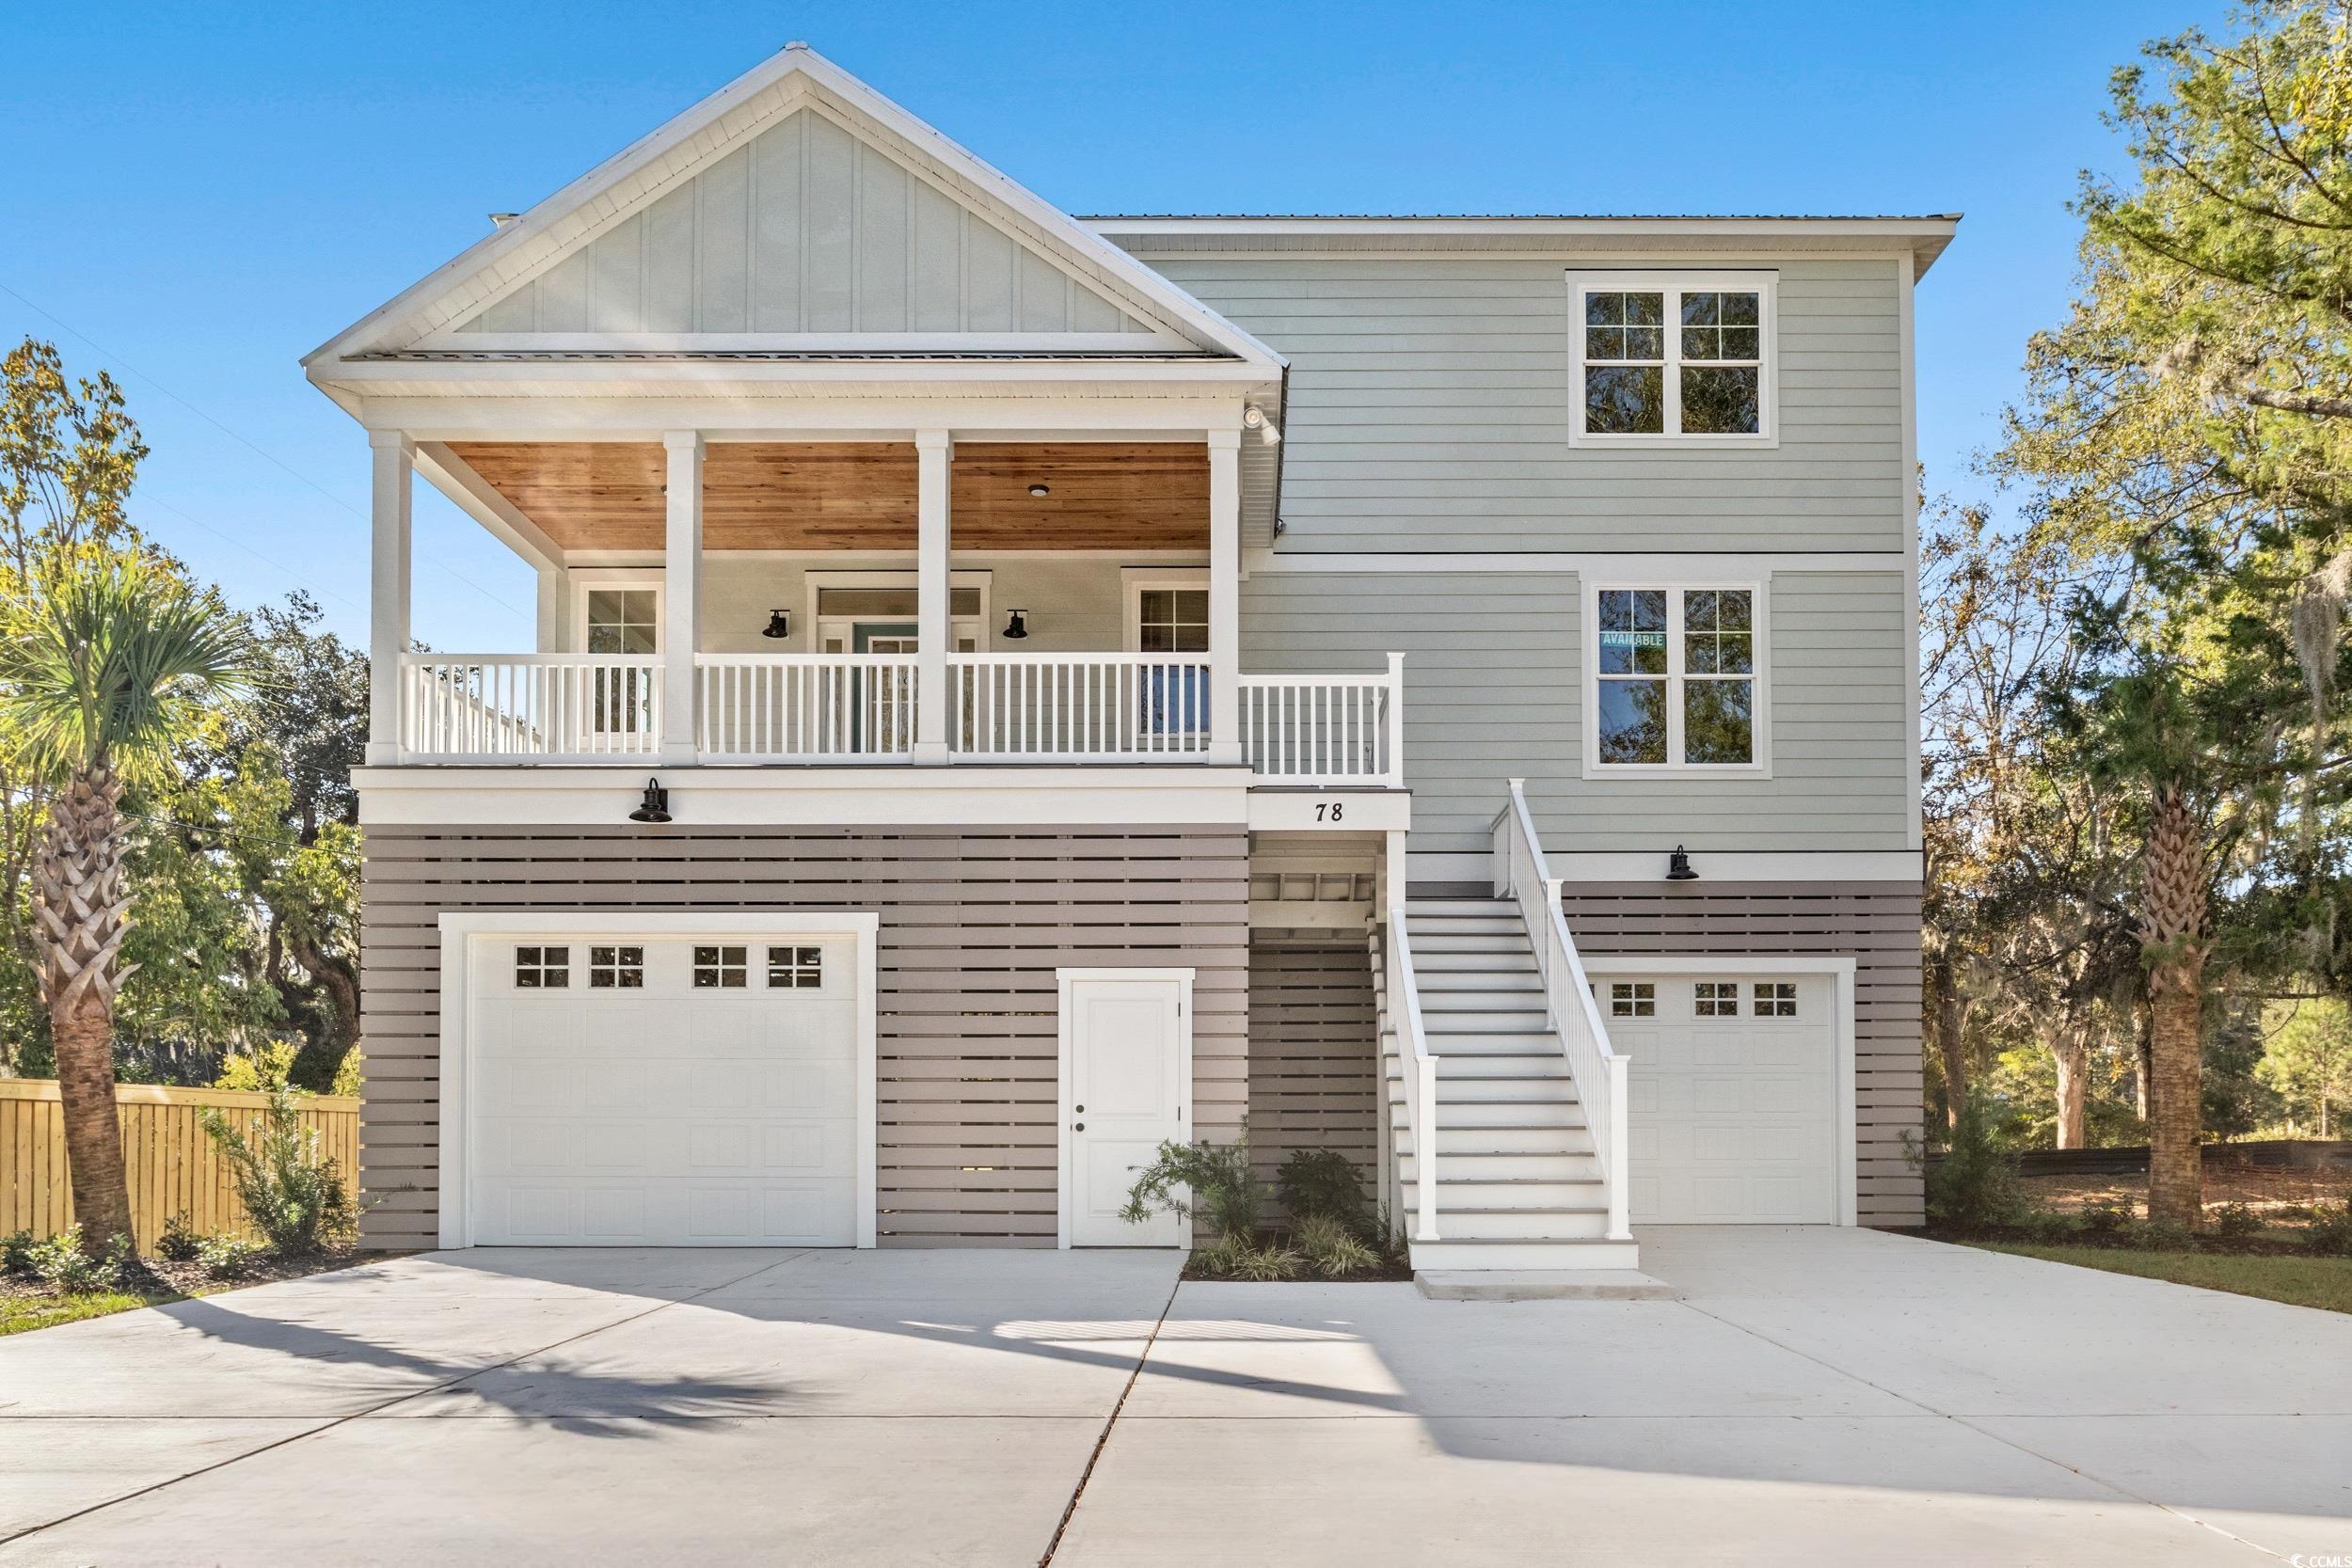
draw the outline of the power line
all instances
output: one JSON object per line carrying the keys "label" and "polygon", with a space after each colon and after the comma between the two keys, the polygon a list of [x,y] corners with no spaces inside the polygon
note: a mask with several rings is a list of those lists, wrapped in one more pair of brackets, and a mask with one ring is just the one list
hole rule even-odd
{"label": "power line", "polygon": [[[0,281],[0,291],[83,343],[98,355],[177,404],[361,522],[373,524],[366,514],[193,403],[113,353],[6,283]],[[519,616],[526,613],[520,608],[437,559],[430,563],[448,577],[470,588],[493,603]],[[342,603],[352,603],[342,595],[330,594]]]}

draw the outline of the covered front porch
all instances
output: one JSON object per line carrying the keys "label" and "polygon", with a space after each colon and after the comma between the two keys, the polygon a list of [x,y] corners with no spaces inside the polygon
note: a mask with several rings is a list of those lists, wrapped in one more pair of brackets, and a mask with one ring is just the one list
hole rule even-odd
{"label": "covered front porch", "polygon": [[[1372,670],[1248,674],[1237,658],[1245,457],[1269,447],[1257,411],[1232,405],[1223,429],[1020,432],[939,428],[855,433],[695,429],[523,440],[423,430],[373,432],[376,530],[374,659],[395,678],[375,683],[371,765],[1244,765],[1267,783],[1400,787],[1402,657]],[[536,652],[418,651],[410,641],[410,491],[419,472],[531,563],[537,573]]]}

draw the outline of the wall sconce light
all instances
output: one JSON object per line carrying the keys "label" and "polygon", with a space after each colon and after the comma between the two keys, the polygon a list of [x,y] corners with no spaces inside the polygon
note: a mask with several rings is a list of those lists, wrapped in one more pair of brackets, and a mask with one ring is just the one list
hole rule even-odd
{"label": "wall sconce light", "polygon": [[645,824],[666,824],[673,820],[667,805],[667,791],[657,779],[649,778],[644,786],[642,804],[628,815],[629,820]]}
{"label": "wall sconce light", "polygon": [[1666,874],[1666,879],[1677,881],[1698,879],[1699,875],[1692,866],[1689,856],[1682,846],[1677,845],[1670,855],[1669,867]]}
{"label": "wall sconce light", "polygon": [[1008,623],[1002,634],[1005,639],[1012,641],[1025,640],[1029,635],[1025,623],[1025,610],[1015,609],[1010,610]]}
{"label": "wall sconce light", "polygon": [[1028,485],[1027,494],[1033,498],[1044,498],[1050,495],[1050,486],[1043,483],[1036,483]]}
{"label": "wall sconce light", "polygon": [[783,609],[771,609],[770,621],[761,633],[764,638],[779,640],[789,637],[789,623],[788,612]]}

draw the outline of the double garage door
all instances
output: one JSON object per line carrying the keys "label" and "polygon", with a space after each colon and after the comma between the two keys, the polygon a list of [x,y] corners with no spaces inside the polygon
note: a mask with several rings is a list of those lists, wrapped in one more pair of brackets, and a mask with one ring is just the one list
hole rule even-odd
{"label": "double garage door", "polygon": [[473,1242],[489,1244],[854,1244],[858,1240],[860,971],[855,935],[793,934],[674,937],[556,933],[475,938],[469,956],[463,1194]]}
{"label": "double garage door", "polygon": [[1629,1055],[1629,1214],[1634,1224],[1827,1223],[1838,1220],[1839,1141],[1836,988],[1829,977],[1743,974],[1736,969],[1672,974],[1609,974],[1595,962],[1595,990],[1613,1045]]}

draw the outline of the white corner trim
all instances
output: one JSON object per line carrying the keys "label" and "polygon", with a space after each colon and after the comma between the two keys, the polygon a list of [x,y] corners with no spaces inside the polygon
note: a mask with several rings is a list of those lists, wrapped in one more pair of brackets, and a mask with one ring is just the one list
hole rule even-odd
{"label": "white corner trim", "polygon": [[1856,960],[1851,956],[1709,954],[1621,955],[1583,953],[1586,974],[1597,983],[1605,976],[1690,974],[1705,978],[1704,970],[1733,977],[1760,974],[1828,978],[1832,983],[1831,1009],[1834,1037],[1833,1092],[1836,1122],[1835,1180],[1838,1226],[1858,1226],[1858,1127],[1855,997]]}
{"label": "white corner trim", "polygon": [[440,998],[437,1206],[437,1245],[446,1250],[472,1245],[473,1225],[468,1197],[469,1095],[473,1034],[470,992],[474,946],[487,937],[630,935],[675,937],[777,934],[853,936],[857,941],[857,1066],[856,1246],[869,1249],[877,1244],[878,1165],[878,913],[870,911],[813,913],[592,911],[549,911],[526,912],[444,913],[439,916]]}
{"label": "white corner trim", "polygon": [[[1769,780],[1773,776],[1772,736],[1772,571],[1746,577],[1727,576],[1720,565],[1695,561],[1682,572],[1645,577],[1581,575],[1580,639],[1577,654],[1581,673],[1582,721],[1580,747],[1581,774],[1584,780],[1724,779]],[[1752,761],[1745,764],[1691,764],[1673,760],[1682,733],[1681,705],[1677,699],[1685,685],[1681,596],[1686,590],[1743,590],[1751,594]],[[1668,762],[1661,764],[1602,764],[1597,760],[1599,716],[1598,599],[1603,591],[1663,591],[1669,595],[1667,611],[1668,670],[1663,677],[1668,686]]]}
{"label": "white corner trim", "polygon": [[1091,980],[1176,980],[1179,985],[1184,1090],[1185,1096],[1179,1118],[1180,1134],[1189,1139],[1195,1110],[1194,1042],[1195,1012],[1193,995],[1196,969],[1190,966],[1143,967],[1057,967],[1057,1248],[1071,1249],[1071,1131],[1073,1116],[1070,1092],[1073,1046],[1073,993],[1074,983]]}

